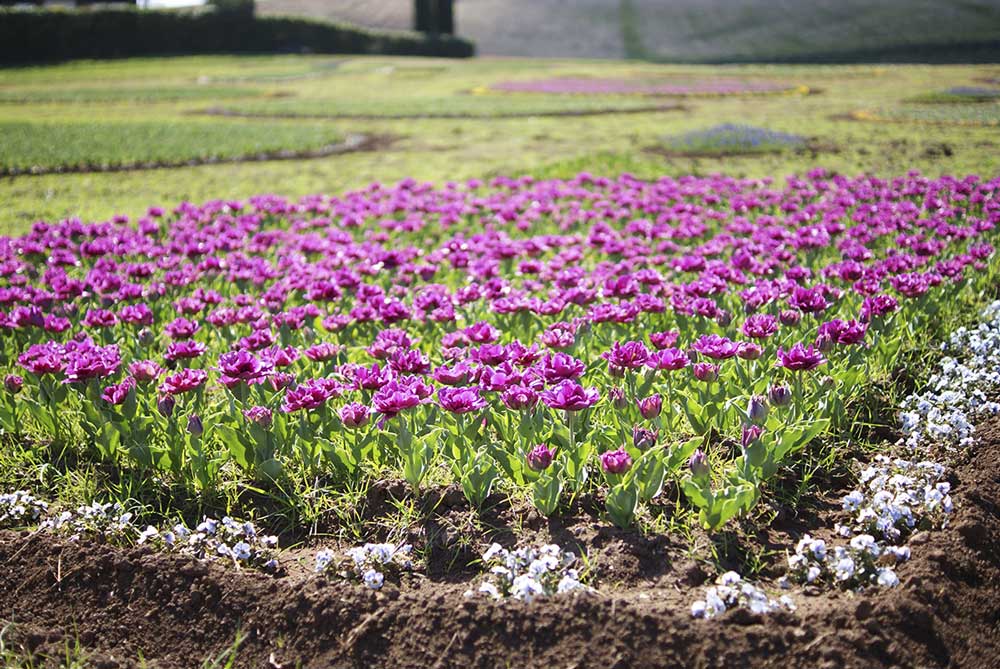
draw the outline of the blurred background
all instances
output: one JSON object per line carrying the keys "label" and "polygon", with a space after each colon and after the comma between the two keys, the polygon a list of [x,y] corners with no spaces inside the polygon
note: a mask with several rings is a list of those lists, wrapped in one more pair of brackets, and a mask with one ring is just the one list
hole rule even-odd
{"label": "blurred background", "polygon": [[409,178],[439,183],[504,175],[567,177],[582,171],[612,175],[627,171],[643,177],[719,172],[777,178],[819,166],[846,173],[997,173],[1000,114],[1000,0],[836,0],[378,0],[142,0],[126,3],[0,1],[0,231],[15,234],[37,220],[97,219],[190,200],[237,199],[269,191],[289,196],[330,193]]}

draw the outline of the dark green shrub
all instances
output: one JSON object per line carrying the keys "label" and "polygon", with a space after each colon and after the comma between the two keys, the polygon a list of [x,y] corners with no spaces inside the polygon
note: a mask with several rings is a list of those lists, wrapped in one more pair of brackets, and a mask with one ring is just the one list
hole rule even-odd
{"label": "dark green shrub", "polygon": [[474,55],[474,47],[469,41],[455,37],[404,32],[379,32],[344,24],[290,17],[256,17],[217,11],[194,13],[138,10],[133,8],[89,11],[19,10],[0,10],[0,63],[10,64],[91,58],[96,59],[138,56],[222,53],[264,53],[285,52],[340,53],[457,57],[468,57]]}

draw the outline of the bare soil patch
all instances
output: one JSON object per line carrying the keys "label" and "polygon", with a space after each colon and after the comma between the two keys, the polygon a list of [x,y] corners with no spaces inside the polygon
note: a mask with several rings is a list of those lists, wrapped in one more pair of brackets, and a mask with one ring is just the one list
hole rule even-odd
{"label": "bare soil patch", "polygon": [[[436,531],[441,543],[427,573],[409,576],[378,591],[310,575],[312,550],[287,552],[279,578],[231,570],[145,549],[123,549],[86,541],[77,544],[45,534],[0,533],[0,619],[15,622],[15,643],[37,656],[58,655],[68,640],[86,647],[96,667],[132,667],[141,653],[151,668],[190,667],[232,645],[239,631],[246,635],[235,666],[412,667],[569,666],[578,667],[962,667],[985,669],[1000,667],[1000,419],[979,428],[979,442],[954,464],[952,484],[957,509],[948,528],[912,536],[913,559],[899,567],[900,587],[855,593],[794,591],[798,612],[759,616],[735,609],[710,622],[691,619],[688,608],[708,574],[687,556],[680,541],[668,536],[645,537],[613,528],[596,518],[600,500],[584,500],[565,518],[554,522],[497,505],[482,520],[502,542],[512,542],[514,517],[523,514],[520,541],[549,540],[589,551],[600,579],[601,594],[563,597],[526,604],[464,597],[463,593],[476,583],[475,550],[462,543],[453,526],[469,514],[457,494],[445,488],[426,501],[434,509],[421,531]],[[804,531],[822,534],[842,515],[836,503],[838,482],[832,479],[828,496],[812,500],[796,518],[789,510],[745,540],[762,545],[789,546]],[[389,482],[369,500],[366,514],[377,514],[382,501],[402,492]]]}

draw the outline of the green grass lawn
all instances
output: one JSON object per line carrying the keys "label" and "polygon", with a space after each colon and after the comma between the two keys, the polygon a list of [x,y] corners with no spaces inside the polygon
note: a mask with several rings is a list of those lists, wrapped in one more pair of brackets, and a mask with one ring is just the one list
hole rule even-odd
{"label": "green grass lawn", "polygon": [[34,104],[39,103],[59,103],[70,104],[104,102],[108,103],[137,102],[141,103],[182,100],[212,100],[237,98],[258,95],[259,91],[247,88],[200,86],[172,87],[127,87],[101,86],[77,88],[58,88],[47,86],[40,88],[21,88],[13,90],[0,90],[0,103]]}
{"label": "green grass lawn", "polygon": [[994,103],[967,102],[963,104],[937,105],[932,106],[914,105],[909,104],[879,109],[867,115],[876,120],[889,120],[903,122],[911,122],[915,124],[928,123],[946,125],[995,126],[1000,124],[1000,104]]}
{"label": "green grass lawn", "polygon": [[0,134],[5,139],[0,146],[0,169],[11,171],[50,170],[60,168],[111,168],[147,163],[173,164],[191,160],[223,160],[287,150],[298,151],[323,148],[341,140],[334,128],[327,125],[254,122],[191,122],[175,120],[141,122],[34,122],[20,121],[0,122]]}
{"label": "green grass lawn", "polygon": [[[754,176],[779,176],[820,166],[850,174],[870,172],[889,176],[917,168],[929,174],[976,172],[993,176],[1000,170],[996,128],[951,123],[935,126],[932,134],[919,122],[876,123],[850,119],[859,109],[906,116],[916,120],[996,118],[995,103],[919,106],[904,102],[913,96],[951,86],[975,86],[998,73],[996,66],[690,66],[608,61],[502,59],[451,60],[374,57],[256,56],[141,59],[0,70],[0,93],[9,99],[34,99],[32,103],[0,104],[0,154],[3,165],[107,164],[255,153],[274,148],[315,148],[351,134],[392,135],[397,140],[385,150],[298,161],[232,163],[125,172],[19,176],[0,180],[0,232],[18,233],[36,219],[102,219],[117,213],[138,214],[150,206],[275,192],[294,197],[316,192],[332,193],[408,177],[439,182],[503,174],[566,176],[582,170],[607,174],[628,171],[644,177],[717,172]],[[446,113],[496,114],[568,109],[598,109],[673,102],[670,98],[586,96],[472,95],[468,92],[504,81],[546,79],[555,77],[717,79],[766,79],[808,86],[813,93],[683,99],[685,110],[599,116],[447,119],[330,119],[250,120],[193,114],[210,106],[287,113],[353,113],[378,117],[440,110]],[[667,156],[646,150],[662,144],[663,139],[724,124],[743,124],[801,136],[834,149],[815,156],[803,151],[711,156]],[[64,102],[86,89],[105,97],[82,104]],[[206,97],[201,90],[248,91],[244,97]],[[155,98],[136,99],[135,90],[159,90]]]}

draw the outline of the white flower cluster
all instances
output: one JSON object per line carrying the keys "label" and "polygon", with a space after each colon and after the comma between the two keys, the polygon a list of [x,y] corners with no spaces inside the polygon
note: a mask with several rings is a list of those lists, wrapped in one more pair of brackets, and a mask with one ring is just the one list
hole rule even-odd
{"label": "white flower cluster", "polygon": [[171,530],[161,531],[152,526],[148,526],[138,534],[136,544],[148,543],[170,551],[175,551],[205,560],[226,559],[238,567],[247,566],[269,571],[277,570],[278,563],[275,556],[277,536],[261,535],[253,523],[237,521],[227,516],[220,521],[207,517],[193,530],[180,523],[175,525]]}
{"label": "white flower cluster", "polygon": [[[386,571],[395,572],[412,570],[412,546],[408,544],[399,545],[388,543],[367,543],[347,551],[347,556],[350,561],[350,568],[339,573],[345,577],[355,576],[367,587],[374,590],[382,589]],[[336,554],[331,549],[322,549],[316,554],[315,571],[319,573],[326,573],[337,568]]]}
{"label": "white flower cluster", "polygon": [[[563,550],[555,544],[544,545],[539,548],[525,548],[509,551],[494,542],[482,556],[483,561],[489,568],[489,576],[479,587],[478,592],[496,599],[513,598],[528,602],[537,598],[578,591],[590,591],[588,587],[581,583],[579,572],[575,567],[578,557],[572,552]],[[473,596],[476,592],[469,590],[464,595]]]}
{"label": "white flower cluster", "polygon": [[907,397],[902,404],[901,422],[906,444],[911,450],[917,450],[931,443],[940,444],[948,448],[964,447],[972,442],[976,417],[1000,414],[1000,404],[987,398],[995,397],[1000,387],[1000,301],[996,301],[983,311],[984,320],[974,328],[958,328],[943,346],[944,350],[954,354],[940,360],[937,371],[930,377],[925,392]]}
{"label": "white flower cluster", "polygon": [[0,494],[0,528],[23,527],[36,522],[47,512],[48,506],[46,502],[39,500],[26,491],[20,490],[12,493],[6,493]]}
{"label": "white flower cluster", "polygon": [[806,533],[798,543],[794,554],[788,557],[789,576],[782,578],[782,586],[787,585],[788,578],[804,583],[827,583],[849,588],[856,588],[868,585],[891,587],[898,585],[899,580],[892,566],[911,558],[909,547],[886,546],[881,544],[871,535],[861,534],[854,536],[847,546],[835,546],[831,549],[823,539],[814,539]]}
{"label": "white flower cluster", "polygon": [[67,510],[40,523],[39,529],[50,530],[71,535],[73,541],[86,534],[99,536],[111,542],[130,541],[138,531],[135,521],[135,514],[125,509],[124,505],[118,502],[101,503],[96,501],[88,505],[78,507],[75,512]]}
{"label": "white flower cluster", "polygon": [[789,595],[783,595],[777,600],[771,599],[764,591],[752,584],[743,580],[741,576],[734,571],[729,571],[719,577],[715,585],[706,589],[704,599],[695,601],[691,606],[691,615],[696,618],[711,618],[720,615],[729,609],[741,607],[749,609],[753,613],[764,614],[783,609],[794,612],[796,607]]}
{"label": "white flower cluster", "polygon": [[[873,584],[892,588],[900,582],[892,566],[910,558],[910,548],[898,545],[916,528],[943,528],[953,510],[949,483],[944,480],[945,467],[937,462],[910,460],[879,455],[860,475],[859,487],[842,498],[843,509],[853,514],[853,527],[836,526],[837,534],[850,538],[849,545],[829,548],[824,541],[805,535],[789,558],[789,577],[805,583],[830,582],[850,588]],[[974,421],[984,416],[1000,413],[1000,403],[989,401],[1000,389],[1000,300],[983,310],[983,322],[973,328],[958,328],[941,348],[952,354],[940,361],[924,392],[903,399],[900,419],[906,447],[913,453],[924,454],[934,445],[952,449],[968,446],[973,441]]]}
{"label": "white flower cluster", "polygon": [[852,491],[842,499],[843,509],[855,514],[855,531],[866,532],[879,536],[895,544],[916,528],[942,528],[953,510],[949,483],[944,481],[945,469],[943,465],[928,461],[915,462],[903,459],[895,459],[880,455],[875,457],[874,463],[861,472],[859,489]]}

